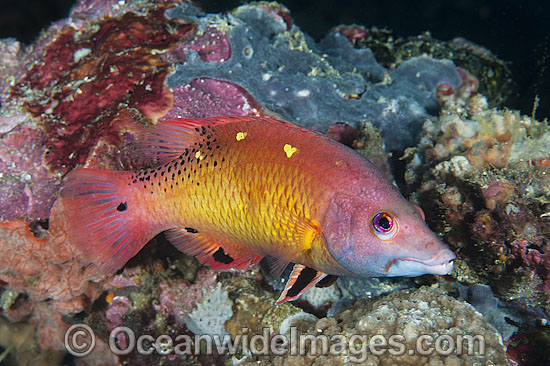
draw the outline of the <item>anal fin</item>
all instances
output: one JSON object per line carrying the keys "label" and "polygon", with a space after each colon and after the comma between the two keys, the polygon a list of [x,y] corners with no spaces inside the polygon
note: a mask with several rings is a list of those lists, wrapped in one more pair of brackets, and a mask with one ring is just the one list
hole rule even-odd
{"label": "anal fin", "polygon": [[276,304],[281,304],[287,301],[292,301],[296,299],[307,290],[314,286],[328,275],[327,274],[305,266],[300,264],[295,264],[287,282],[285,288],[276,302]]}
{"label": "anal fin", "polygon": [[191,228],[183,228],[181,229],[171,229],[166,232],[166,236],[171,243],[179,250],[188,255],[196,256],[199,261],[215,270],[227,270],[232,268],[239,269],[245,269],[256,264],[261,260],[262,256],[247,249],[207,233],[200,232]]}

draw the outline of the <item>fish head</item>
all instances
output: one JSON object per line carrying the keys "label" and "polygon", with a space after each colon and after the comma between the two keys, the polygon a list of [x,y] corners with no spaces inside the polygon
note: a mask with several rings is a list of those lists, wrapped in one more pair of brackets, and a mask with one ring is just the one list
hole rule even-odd
{"label": "fish head", "polygon": [[339,264],[354,276],[367,277],[419,276],[426,274],[444,275],[452,271],[455,255],[430,229],[424,221],[424,214],[420,207],[412,204],[403,197],[398,190],[388,182],[383,182],[378,188],[359,195],[342,194],[334,197],[327,211],[327,229],[325,233],[328,249]]}

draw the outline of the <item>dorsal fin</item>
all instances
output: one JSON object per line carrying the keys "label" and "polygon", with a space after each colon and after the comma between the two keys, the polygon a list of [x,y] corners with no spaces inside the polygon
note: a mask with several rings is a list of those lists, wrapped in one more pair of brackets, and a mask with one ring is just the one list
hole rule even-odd
{"label": "dorsal fin", "polygon": [[165,163],[174,159],[181,155],[185,149],[193,145],[201,135],[206,133],[206,126],[209,126],[208,120],[178,119],[166,121],[146,129],[140,139],[139,146],[141,152],[150,158],[154,163]]}
{"label": "dorsal fin", "polygon": [[138,150],[149,158],[155,163],[165,163],[174,159],[181,155],[185,149],[191,146],[203,136],[213,133],[213,128],[217,125],[244,122],[251,122],[260,121],[293,125],[290,123],[267,118],[240,116],[225,116],[223,117],[218,117],[199,119],[184,119],[178,118],[162,122],[154,126],[149,127],[144,130],[138,141]]}

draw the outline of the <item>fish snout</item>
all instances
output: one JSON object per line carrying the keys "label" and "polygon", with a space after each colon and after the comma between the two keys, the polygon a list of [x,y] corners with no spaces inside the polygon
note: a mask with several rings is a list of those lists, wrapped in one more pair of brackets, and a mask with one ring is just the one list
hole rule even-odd
{"label": "fish snout", "polygon": [[390,262],[386,267],[388,276],[419,276],[427,274],[442,275],[446,275],[452,271],[456,254],[447,248],[443,248],[434,255],[428,258],[412,257],[401,257]]}
{"label": "fish snout", "polygon": [[414,267],[418,267],[419,270],[423,270],[425,274],[445,275],[451,272],[453,268],[456,256],[454,252],[447,248],[445,248],[438,253],[429,260],[425,260],[414,258],[401,258],[400,261],[404,261],[413,262],[410,266]]}

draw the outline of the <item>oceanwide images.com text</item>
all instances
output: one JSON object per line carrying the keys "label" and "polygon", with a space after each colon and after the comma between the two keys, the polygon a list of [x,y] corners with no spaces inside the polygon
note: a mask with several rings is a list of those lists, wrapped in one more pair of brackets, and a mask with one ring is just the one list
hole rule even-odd
{"label": "oceanwide images.com text", "polygon": [[[109,338],[109,348],[114,354],[122,356],[135,352],[141,355],[153,354],[182,356],[204,354],[234,355],[241,354],[268,355],[346,355],[350,361],[360,363],[366,360],[369,353],[378,356],[388,353],[397,357],[406,354],[428,356],[435,353],[444,356],[453,354],[460,355],[485,355],[485,338],[481,335],[420,335],[413,341],[407,341],[405,337],[399,334],[387,336],[377,335],[370,336],[355,334],[348,335],[300,334],[296,327],[291,327],[287,334],[272,334],[270,328],[264,328],[262,334],[250,334],[249,329],[244,327],[234,338],[229,335],[162,335],[155,337],[148,335],[136,335],[134,331],[126,327],[117,327],[111,331]],[[68,352],[76,357],[84,357],[93,352],[96,344],[96,337],[92,329],[84,324],[75,324],[68,329],[65,335],[65,346]]]}

